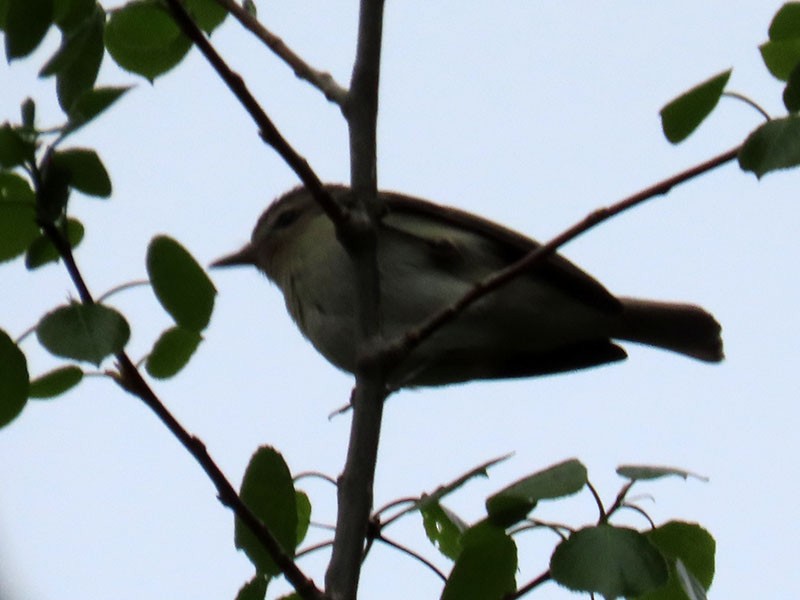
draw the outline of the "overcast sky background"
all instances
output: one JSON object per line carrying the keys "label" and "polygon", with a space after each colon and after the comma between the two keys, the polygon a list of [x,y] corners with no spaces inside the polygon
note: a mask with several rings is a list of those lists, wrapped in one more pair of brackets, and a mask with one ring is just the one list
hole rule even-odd
{"label": "overcast sky background", "polygon": [[[621,463],[671,464],[708,476],[710,481],[667,479],[635,487],[656,523],[675,517],[704,524],[717,539],[717,573],[710,598],[791,598],[800,588],[797,565],[798,357],[800,288],[797,284],[797,171],[770,175],[760,182],[731,164],[604,225],[567,246],[563,252],[617,294],[696,302],[711,310],[722,324],[728,360],[716,367],[628,344],[628,362],[571,375],[400,393],[388,400],[376,482],[376,505],[429,490],[492,457],[514,451],[514,457],[448,500],[445,504],[471,522],[483,516],[483,498],[520,476],[571,457],[581,458],[604,499],[610,503],[623,483],[613,470]],[[775,116],[783,114],[779,84],[768,75],[756,51],[780,2],[637,2],[465,2],[407,0],[387,3],[379,131],[380,185],[472,211],[545,241],[591,211],[738,144],[762,118],[743,103],[724,98],[713,117],[687,142],[675,148],[662,137],[657,112],[665,102],[696,83],[732,66],[731,89],[750,95]],[[0,567],[3,598],[39,600],[192,598],[198,600],[232,598],[253,569],[232,544],[232,519],[201,470],[142,403],[99,376],[53,402],[32,403],[0,436]],[[292,172],[259,140],[254,125],[195,51],[179,69],[150,85],[103,63],[101,84],[137,84],[116,106],[72,141],[98,149],[111,173],[115,193],[109,202],[75,196],[69,207],[88,227],[76,257],[94,293],[143,276],[146,245],[159,232],[178,238],[203,264],[242,245],[268,201],[298,183]],[[282,451],[293,472],[314,469],[336,476],[343,463],[350,417],[327,418],[347,400],[353,380],[321,359],[291,324],[279,292],[252,270],[214,272],[219,297],[206,341],[181,377],[153,386],[186,427],[205,441],[211,454],[236,486],[255,447],[270,443]],[[349,175],[346,129],[339,112],[230,20],[212,38],[285,134],[325,180],[346,181]],[[262,20],[311,63],[347,83],[353,54],[356,2],[257,2]],[[62,267],[52,265],[29,275],[18,261],[1,266],[0,326],[15,337],[75,293]],[[441,583],[426,568],[386,547],[377,547],[364,568],[362,598],[437,598]],[[38,82],[34,74],[59,41],[53,32],[33,59],[0,67],[0,119],[18,119],[18,104],[30,94],[38,101],[40,125],[60,122],[51,82]],[[113,297],[132,325],[131,354],[141,358],[169,320],[146,288]],[[520,537],[520,584],[543,572],[556,538],[546,532]],[[592,496],[585,492],[565,502],[543,504],[539,516],[579,526],[597,519]],[[410,516],[385,533],[449,567],[423,537],[419,517]],[[316,521],[333,522],[335,491],[323,482],[307,481]],[[33,375],[57,364],[30,339],[24,345]],[[321,584],[327,554],[321,551],[300,563]],[[531,598],[561,599],[571,595],[550,582]],[[620,521],[646,527],[633,512]]]}

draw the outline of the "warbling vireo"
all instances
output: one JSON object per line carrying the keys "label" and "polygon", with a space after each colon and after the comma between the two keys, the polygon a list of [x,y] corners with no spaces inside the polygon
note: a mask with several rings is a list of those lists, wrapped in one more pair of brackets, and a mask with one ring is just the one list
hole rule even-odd
{"label": "warbling vireo", "polygon": [[[393,387],[433,386],[483,379],[523,377],[569,371],[624,359],[627,353],[611,340],[620,339],[655,346],[714,363],[723,358],[719,325],[711,315],[697,306],[615,297],[598,282],[558,254],[479,300],[417,347],[391,373],[388,384]],[[387,210],[379,225],[377,248],[381,295],[382,333],[388,340],[405,333],[468,292],[475,283],[524,256],[538,245],[531,239],[474,215],[397,193],[381,192]],[[290,315],[315,348],[335,366],[352,373],[356,363],[357,318],[353,264],[336,236],[334,226],[305,188],[296,188],[277,199],[259,218],[250,242],[239,251],[215,262],[213,266],[254,265],[281,289]],[[351,195],[348,187],[332,185],[326,187],[337,202],[347,202]]]}

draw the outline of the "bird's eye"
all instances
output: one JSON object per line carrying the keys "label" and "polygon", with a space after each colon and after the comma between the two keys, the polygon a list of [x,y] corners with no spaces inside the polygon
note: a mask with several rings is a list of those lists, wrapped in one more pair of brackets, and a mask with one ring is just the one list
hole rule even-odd
{"label": "bird's eye", "polygon": [[288,227],[297,220],[301,213],[301,210],[297,209],[290,209],[282,212],[275,218],[273,230],[276,230]]}

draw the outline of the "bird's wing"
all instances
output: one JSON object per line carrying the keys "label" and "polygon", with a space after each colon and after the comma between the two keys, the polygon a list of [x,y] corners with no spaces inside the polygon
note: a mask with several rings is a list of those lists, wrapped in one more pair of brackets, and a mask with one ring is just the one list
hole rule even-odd
{"label": "bird's wing", "polygon": [[[437,239],[434,232],[453,229],[453,223],[459,227],[481,237],[492,249],[504,266],[512,264],[540,246],[537,242],[517,232],[472,214],[453,208],[440,206],[421,199],[390,192],[380,192],[386,204],[387,214],[384,220],[384,226],[406,235],[417,237],[446,253],[449,239]],[[622,310],[621,302],[596,280],[562,256],[554,254],[535,266],[527,277],[534,277],[545,281],[580,301],[605,311],[614,312]],[[414,216],[417,220],[432,221],[431,235],[421,232],[419,228],[403,228],[404,219],[392,219],[393,215]]]}

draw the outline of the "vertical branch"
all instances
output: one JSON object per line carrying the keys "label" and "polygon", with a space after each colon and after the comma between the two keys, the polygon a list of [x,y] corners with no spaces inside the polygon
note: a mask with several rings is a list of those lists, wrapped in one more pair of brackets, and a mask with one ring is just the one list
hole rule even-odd
{"label": "vertical branch", "polygon": [[382,34],[383,0],[361,0],[356,55],[349,93],[343,107],[343,111],[349,125],[351,160],[351,183],[357,196],[369,191],[375,191],[377,178],[376,169],[376,125],[378,106],[378,93]]}
{"label": "vertical branch", "polygon": [[351,161],[351,183],[357,202],[353,217],[339,233],[353,260],[356,277],[360,337],[358,345],[359,359],[356,374],[356,387],[352,399],[353,417],[345,467],[339,479],[337,525],[331,560],[326,575],[326,593],[334,600],[356,600],[364,545],[373,497],[373,487],[384,399],[386,395],[383,369],[372,351],[380,340],[379,276],[376,258],[376,238],[371,216],[377,214],[376,132],[383,12],[384,0],[361,0],[357,49],[349,93],[342,109],[349,126]]}

